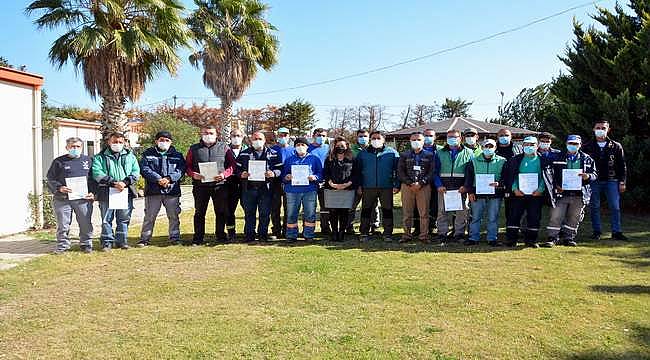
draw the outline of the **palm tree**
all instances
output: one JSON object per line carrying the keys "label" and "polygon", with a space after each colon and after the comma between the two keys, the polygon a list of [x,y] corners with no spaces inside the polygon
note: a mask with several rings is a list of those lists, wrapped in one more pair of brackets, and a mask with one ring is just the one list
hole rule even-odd
{"label": "palm tree", "polygon": [[39,0],[31,3],[26,9],[27,15],[36,12],[40,15],[34,22],[39,29],[51,29],[63,26],[67,32],[54,41],[49,53],[49,60],[59,69],[68,62],[72,63],[77,71],[82,70],[85,88],[94,100],[98,95],[102,100],[102,132],[104,136],[113,131],[127,132],[125,106],[127,101],[136,101],[144,90],[147,82],[153,79],[159,71],[164,70],[174,74],[181,61],[176,51],[183,46],[188,46],[189,34],[181,13],[184,8],[179,0]]}
{"label": "palm tree", "polygon": [[190,16],[187,22],[196,42],[201,48],[189,57],[191,64],[196,67],[201,63],[203,67],[203,84],[221,99],[222,133],[226,138],[231,126],[230,119],[233,102],[241,98],[257,74],[258,66],[268,72],[277,61],[278,51],[278,41],[274,33],[277,29],[264,18],[268,6],[257,0],[194,0],[198,8]]}

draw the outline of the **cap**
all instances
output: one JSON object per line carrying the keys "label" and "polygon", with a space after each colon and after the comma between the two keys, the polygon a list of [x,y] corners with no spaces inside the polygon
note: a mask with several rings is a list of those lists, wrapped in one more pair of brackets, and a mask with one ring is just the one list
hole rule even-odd
{"label": "cap", "polygon": [[581,144],[581,136],[579,135],[568,135],[567,138],[567,142],[572,141],[576,142],[580,142]]}
{"label": "cap", "polygon": [[309,145],[309,143],[306,138],[302,137],[299,137],[294,140],[294,147],[300,144]]}
{"label": "cap", "polygon": [[524,138],[523,143],[533,143],[537,144],[538,143],[538,139],[534,136],[528,136]]}
{"label": "cap", "polygon": [[470,134],[470,133],[474,134],[478,134],[478,133],[477,129],[473,128],[467,128],[463,130],[463,135]]}
{"label": "cap", "polygon": [[167,138],[171,140],[173,140],[171,133],[167,131],[158,131],[155,136],[155,140],[159,139],[161,137]]}
{"label": "cap", "polygon": [[285,127],[282,127],[277,130],[277,133],[284,133],[289,134],[290,132],[290,130],[289,129]]}
{"label": "cap", "polygon": [[482,146],[486,146],[487,144],[491,144],[496,147],[496,141],[492,139],[486,139],[482,142]]}

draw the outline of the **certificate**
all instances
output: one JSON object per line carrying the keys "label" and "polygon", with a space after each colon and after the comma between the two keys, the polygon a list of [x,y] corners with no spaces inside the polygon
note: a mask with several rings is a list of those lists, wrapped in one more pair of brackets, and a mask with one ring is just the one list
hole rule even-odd
{"label": "certificate", "polygon": [[267,165],[266,161],[262,160],[250,160],[248,163],[248,171],[249,175],[248,180],[251,181],[265,181],[266,177],[265,174],[267,170]]}
{"label": "certificate", "polygon": [[355,194],[355,190],[339,190],[325,189],[324,192],[324,202],[325,208],[334,209],[351,209],[354,203]]}
{"label": "certificate", "polygon": [[83,199],[88,193],[88,181],[87,177],[73,177],[69,178],[65,178],[66,186],[72,190],[72,192],[68,194],[68,200],[74,200]]}
{"label": "certificate", "polygon": [[215,182],[214,178],[219,175],[223,172],[223,166],[220,170],[217,162],[204,162],[198,164],[200,174],[204,176],[201,183],[211,182]]}
{"label": "certificate", "polygon": [[495,174],[476,174],[475,185],[476,183],[476,194],[495,194],[495,187],[489,185],[495,182]]}
{"label": "certificate", "polygon": [[539,185],[538,180],[539,175],[536,173],[520,173],[518,178],[518,182],[519,188],[525,195],[530,195],[538,189]]}
{"label": "certificate", "polygon": [[453,211],[464,210],[463,205],[462,196],[458,190],[449,190],[444,193],[444,199],[445,211]]}
{"label": "certificate", "polygon": [[291,168],[291,176],[292,174],[291,183],[294,186],[300,186],[309,185],[309,180],[308,178],[310,174],[310,165],[292,165]]}
{"label": "certificate", "polygon": [[109,187],[109,209],[128,209],[128,202],[129,188],[127,187],[120,191],[113,187]]}
{"label": "certificate", "polygon": [[562,169],[562,190],[581,190],[582,186],[582,177],[580,176],[582,173],[582,169]]}

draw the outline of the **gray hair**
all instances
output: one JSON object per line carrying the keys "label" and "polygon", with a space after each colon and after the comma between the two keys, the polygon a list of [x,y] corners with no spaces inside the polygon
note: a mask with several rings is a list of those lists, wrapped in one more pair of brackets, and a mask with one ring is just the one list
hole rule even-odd
{"label": "gray hair", "polygon": [[76,143],[81,143],[83,147],[83,140],[78,137],[71,137],[67,139],[66,140],[66,146]]}

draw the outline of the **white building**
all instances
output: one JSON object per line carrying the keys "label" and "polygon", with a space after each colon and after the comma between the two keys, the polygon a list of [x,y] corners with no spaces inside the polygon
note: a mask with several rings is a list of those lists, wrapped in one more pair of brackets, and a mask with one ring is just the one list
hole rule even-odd
{"label": "white building", "polygon": [[[3,122],[3,148],[9,152],[3,162],[4,176],[0,176],[0,188],[4,189],[2,201],[0,203],[0,236],[25,231],[31,226],[30,220],[29,193],[41,196],[43,187],[41,136],[41,87],[43,83],[43,77],[9,68],[0,67],[0,118]],[[42,208],[42,201],[38,206]],[[38,218],[39,224],[43,220]]]}
{"label": "white building", "polygon": [[51,138],[43,139],[43,174],[46,174],[53,160],[62,155],[67,154],[66,145],[66,139],[73,137],[79,137],[83,142],[83,153],[91,157],[100,151],[101,141],[100,123],[96,122],[64,118],[55,118],[54,127]]}

